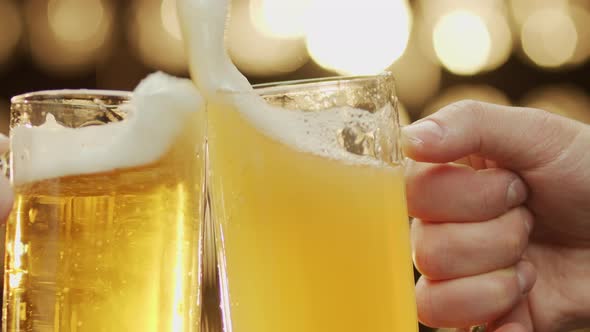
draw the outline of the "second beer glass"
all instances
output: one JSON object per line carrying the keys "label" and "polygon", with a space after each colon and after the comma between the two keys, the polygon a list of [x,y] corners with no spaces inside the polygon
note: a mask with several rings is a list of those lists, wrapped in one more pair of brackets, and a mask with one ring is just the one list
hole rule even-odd
{"label": "second beer glass", "polygon": [[184,332],[199,331],[200,293],[199,259],[201,220],[203,207],[204,123],[204,111],[177,112],[178,105],[162,103],[160,98],[151,103],[152,110],[135,109],[132,118],[127,107],[131,94],[119,92],[89,91],[49,91],[13,97],[11,134],[12,142],[12,178],[15,188],[15,203],[7,227],[3,330],[14,332],[32,331],[91,332],[137,331],[146,332]]}
{"label": "second beer glass", "polygon": [[375,76],[280,83],[258,87],[257,92],[264,97],[268,105],[257,104],[249,93],[220,92],[208,105],[209,128],[210,182],[212,209],[221,273],[223,317],[226,331],[241,332],[300,332],[417,331],[417,322],[402,160],[398,142],[399,128],[393,77],[387,73]]}

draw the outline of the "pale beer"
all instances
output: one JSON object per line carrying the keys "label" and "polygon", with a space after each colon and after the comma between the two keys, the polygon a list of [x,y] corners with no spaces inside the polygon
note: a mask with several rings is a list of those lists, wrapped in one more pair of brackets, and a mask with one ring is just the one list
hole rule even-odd
{"label": "pale beer", "polygon": [[[14,207],[7,226],[5,288],[3,321],[5,331],[115,332],[120,331],[186,332],[199,330],[200,263],[199,259],[203,181],[203,111],[185,114],[177,131],[168,133],[170,144],[158,158],[145,164],[128,166],[139,160],[140,152],[109,150],[117,159],[92,161],[91,166],[105,164],[103,171],[79,174],[59,174],[66,170],[75,170],[77,160],[55,171],[57,176],[30,181],[18,175],[28,174],[34,179],[41,173],[41,160],[35,159],[22,166],[15,162],[14,175],[16,193]],[[46,141],[29,140],[29,145],[38,144],[56,151],[55,159],[59,157],[71,147],[50,145],[58,139],[49,137]],[[105,142],[135,135],[120,134],[127,124],[125,119],[117,123],[122,130],[95,137],[98,142]],[[117,142],[118,146],[130,143],[138,149],[158,149],[164,147],[157,143],[137,142]],[[71,138],[83,141],[86,128],[79,128]],[[161,117],[182,116],[170,109],[161,109]],[[88,152],[80,150],[74,158],[83,158]],[[131,160],[120,163],[126,153]],[[111,161],[118,167],[106,169]],[[153,126],[165,126],[165,119]],[[137,109],[138,122],[143,110]],[[138,124],[129,130],[140,130]],[[13,150],[25,150],[13,145]],[[96,127],[106,127],[112,124],[104,124]],[[14,158],[20,151],[13,151]]]}
{"label": "pale beer", "polygon": [[[210,102],[208,106],[212,204],[221,263],[226,331],[241,332],[300,332],[417,331],[417,323],[403,169],[400,160],[382,161],[377,156],[361,155],[372,139],[384,150],[397,142],[393,114],[382,116],[349,107],[321,110],[321,101],[310,94],[308,108],[318,108],[314,111],[274,108],[252,104],[237,94],[227,93],[218,101]],[[305,86],[276,99],[283,101],[305,100]],[[363,136],[362,130],[372,126],[383,129]],[[354,134],[355,129],[361,131],[347,143],[347,134]],[[383,137],[384,130],[392,130]],[[253,107],[262,107],[258,113]]]}

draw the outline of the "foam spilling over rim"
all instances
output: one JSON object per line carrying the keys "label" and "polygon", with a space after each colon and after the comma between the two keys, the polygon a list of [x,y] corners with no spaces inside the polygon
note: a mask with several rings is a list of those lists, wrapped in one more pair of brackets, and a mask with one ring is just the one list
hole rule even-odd
{"label": "foam spilling over rim", "polygon": [[[207,99],[219,97],[218,91],[229,91],[229,94],[222,94],[235,109],[246,117],[260,132],[293,148],[325,157],[353,163],[372,164],[385,164],[376,158],[352,153],[346,150],[339,141],[338,132],[348,126],[357,126],[364,127],[362,131],[371,132],[379,123],[379,119],[367,112],[350,108],[342,108],[317,112],[292,111],[271,106],[258,96],[248,81],[231,61],[224,43],[224,35],[229,14],[230,0],[177,0],[178,15],[188,60],[192,79]],[[231,98],[232,92],[236,92]]]}
{"label": "foam spilling over rim", "polygon": [[11,129],[11,136],[13,172],[12,177],[15,185],[36,181],[73,175],[91,174],[144,165],[155,162],[161,158],[169,151],[177,137],[183,129],[188,116],[192,113],[205,110],[202,96],[190,80],[178,78],[159,72],[150,75],[137,86],[129,103],[123,106],[127,114],[124,120],[101,125],[78,128],[70,128],[60,125],[52,114],[46,115],[46,122],[39,127],[19,126]]}
{"label": "foam spilling over rim", "polygon": [[[394,110],[390,104],[373,113],[364,110],[346,106],[333,108],[314,112],[287,109],[268,104],[263,98],[255,94],[245,93],[243,94],[230,94],[224,95],[248,121],[263,134],[297,150],[305,152],[351,164],[359,164],[377,166],[387,166],[387,163],[374,156],[349,151],[344,147],[357,144],[359,149],[364,142],[387,136],[380,133],[391,128],[382,128]],[[377,148],[393,149],[383,141],[372,141],[373,146]]]}

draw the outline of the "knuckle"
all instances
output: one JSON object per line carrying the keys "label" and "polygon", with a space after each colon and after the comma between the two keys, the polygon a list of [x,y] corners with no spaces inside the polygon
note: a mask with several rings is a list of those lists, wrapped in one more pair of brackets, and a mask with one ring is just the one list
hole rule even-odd
{"label": "knuckle", "polygon": [[514,273],[504,274],[501,278],[494,278],[495,282],[488,283],[491,286],[490,293],[491,304],[494,306],[491,311],[496,313],[497,317],[511,308],[516,302],[520,295],[517,282]]}
{"label": "knuckle", "polygon": [[443,279],[446,271],[445,256],[448,251],[444,240],[438,238],[434,238],[427,236],[423,230],[414,240],[414,262],[419,272],[423,275],[430,279]]}
{"label": "knuckle", "polygon": [[416,299],[418,311],[418,318],[421,323],[427,326],[431,326],[432,327],[437,325],[436,312],[436,304],[434,303],[435,299],[432,293],[431,285],[424,278],[420,278],[416,285]]}
{"label": "knuckle", "polygon": [[483,103],[475,100],[469,99],[464,99],[459,101],[452,103],[449,108],[451,112],[468,112],[478,116],[482,115],[485,108]]}

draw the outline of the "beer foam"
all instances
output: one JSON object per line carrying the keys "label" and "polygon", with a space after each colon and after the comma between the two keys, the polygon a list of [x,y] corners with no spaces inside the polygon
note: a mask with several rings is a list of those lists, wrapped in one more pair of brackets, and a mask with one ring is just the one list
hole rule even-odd
{"label": "beer foam", "polygon": [[247,94],[233,94],[233,103],[241,114],[255,127],[262,133],[284,144],[301,151],[353,164],[384,165],[385,163],[361,152],[355,153],[348,150],[345,146],[354,145],[358,148],[367,140],[373,140],[374,145],[381,142],[375,142],[375,135],[379,135],[380,116],[389,112],[385,109],[372,113],[363,110],[346,106],[317,111],[306,111],[286,109],[270,105],[259,96]]}
{"label": "beer foam", "polygon": [[191,77],[207,99],[217,98],[216,94],[221,91],[240,92],[233,95],[232,105],[263,133],[292,147],[308,152],[349,162],[376,163],[375,159],[350,153],[338,141],[338,132],[353,122],[363,126],[373,126],[377,123],[370,113],[350,108],[338,108],[330,111],[314,112],[293,111],[270,106],[254,92],[253,88],[232,62],[228,54],[224,36],[230,5],[229,0],[177,0],[177,7],[180,25],[188,55]]}
{"label": "beer foam", "polygon": [[[130,102],[122,107],[127,113],[124,120],[101,125],[78,128],[67,128],[58,123],[53,115],[48,113],[44,124],[37,127],[24,125],[13,128],[11,134],[13,172],[12,177],[15,184],[73,175],[97,173],[123,168],[135,167],[155,162],[164,156],[172,146],[177,136],[183,129],[189,113],[203,111],[204,103],[199,92],[190,80],[176,78],[159,72],[150,75],[139,84],[133,94]],[[71,90],[63,92],[77,92]]]}
{"label": "beer foam", "polygon": [[180,25],[187,52],[191,76],[200,91],[207,97],[211,96],[220,89],[234,91],[253,91],[249,82],[240,72],[230,59],[225,44],[225,35],[226,21],[229,15],[230,0],[177,0],[177,11]]}

